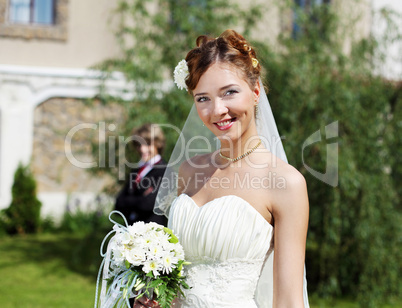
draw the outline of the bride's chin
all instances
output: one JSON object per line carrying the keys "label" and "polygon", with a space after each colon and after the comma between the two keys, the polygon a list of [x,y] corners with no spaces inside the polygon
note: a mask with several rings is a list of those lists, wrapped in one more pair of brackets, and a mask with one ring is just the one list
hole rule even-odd
{"label": "bride's chin", "polygon": [[222,143],[220,144],[227,144],[225,143],[231,144],[236,143],[239,139],[239,137],[237,136],[233,136],[225,134],[226,135],[216,135],[217,139]]}

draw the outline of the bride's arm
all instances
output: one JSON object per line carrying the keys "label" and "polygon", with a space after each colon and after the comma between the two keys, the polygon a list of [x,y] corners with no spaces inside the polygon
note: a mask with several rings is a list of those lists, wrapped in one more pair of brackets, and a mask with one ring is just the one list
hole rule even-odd
{"label": "bride's arm", "polygon": [[273,307],[304,307],[303,300],[303,286],[304,268],[306,239],[308,224],[309,208],[306,184],[304,177],[295,169],[289,166],[286,172],[286,188],[277,193],[272,207],[275,225],[274,240],[274,290]]}

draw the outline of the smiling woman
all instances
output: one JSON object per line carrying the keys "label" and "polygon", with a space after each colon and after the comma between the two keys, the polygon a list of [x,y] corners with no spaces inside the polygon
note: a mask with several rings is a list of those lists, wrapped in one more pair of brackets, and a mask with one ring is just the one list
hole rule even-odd
{"label": "smiling woman", "polygon": [[[309,307],[304,276],[305,245],[308,219],[308,200],[305,180],[297,170],[288,164],[269,104],[260,80],[260,66],[254,49],[241,35],[232,30],[227,30],[217,38],[199,37],[195,48],[190,51],[175,71],[175,81],[193,96],[195,113],[203,124],[219,142],[218,149],[195,155],[181,163],[178,174],[176,196],[169,206],[168,225],[178,236],[185,251],[186,258],[192,263],[186,273],[191,289],[185,291],[185,296],[179,298],[176,305],[183,308],[220,307],[238,308],[243,307]],[[202,129],[194,127],[197,121],[190,116],[182,133],[193,132],[186,145],[191,146],[193,139],[213,140],[202,133]],[[177,157],[187,156],[192,150],[182,146],[181,137],[168,165],[173,166]],[[162,190],[157,199],[157,209],[167,204],[168,194]],[[159,307],[156,303],[141,298],[133,307]],[[165,178],[171,176],[168,169]]]}

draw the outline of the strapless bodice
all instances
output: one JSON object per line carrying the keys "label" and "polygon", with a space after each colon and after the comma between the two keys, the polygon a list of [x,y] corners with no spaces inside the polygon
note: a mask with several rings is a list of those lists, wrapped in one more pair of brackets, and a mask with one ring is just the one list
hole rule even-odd
{"label": "strapless bodice", "polygon": [[270,249],[273,236],[273,228],[252,205],[240,197],[232,195],[217,198],[201,206],[197,205],[192,198],[185,194],[181,194],[174,201],[171,206],[168,225],[178,237],[185,251],[186,259],[193,263],[188,268],[186,273],[189,285],[193,288],[186,292],[186,298],[182,300],[182,307],[202,308],[209,307],[257,307],[254,300],[254,295],[263,263]]}

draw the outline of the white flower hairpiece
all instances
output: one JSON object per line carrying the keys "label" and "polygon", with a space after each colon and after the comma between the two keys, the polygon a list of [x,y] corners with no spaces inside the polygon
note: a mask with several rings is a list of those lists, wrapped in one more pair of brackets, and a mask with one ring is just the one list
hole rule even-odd
{"label": "white flower hairpiece", "polygon": [[182,59],[175,68],[174,71],[174,81],[179,89],[181,90],[184,89],[187,91],[188,90],[187,86],[185,82],[186,79],[189,74],[189,72],[186,60]]}

